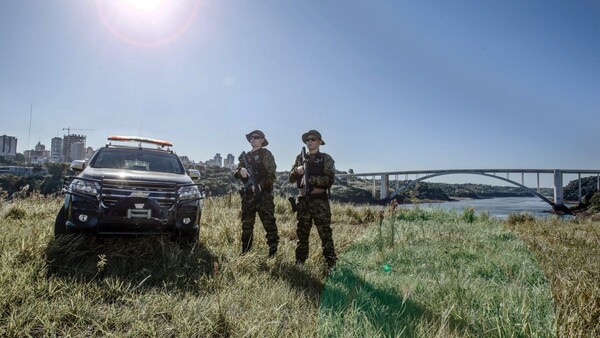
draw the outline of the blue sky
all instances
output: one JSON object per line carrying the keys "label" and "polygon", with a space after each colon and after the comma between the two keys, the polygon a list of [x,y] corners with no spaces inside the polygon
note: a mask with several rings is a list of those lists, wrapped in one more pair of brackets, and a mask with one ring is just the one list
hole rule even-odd
{"label": "blue sky", "polygon": [[176,152],[202,162],[219,153],[237,155],[250,147],[243,135],[255,128],[265,131],[280,171],[289,170],[302,145],[300,135],[311,128],[320,130],[327,144],[320,149],[333,155],[338,169],[365,172],[428,169],[488,168],[599,168],[598,143],[600,118],[600,0],[565,1],[305,1],[149,0],[159,8],[145,9],[127,1],[31,0],[2,0],[0,10],[0,133],[18,137],[18,152],[27,150],[30,108],[33,104],[29,149],[40,141],[49,147],[51,138],[66,133],[63,128],[86,128],[88,146],[101,147],[112,134],[139,135],[173,141]]}

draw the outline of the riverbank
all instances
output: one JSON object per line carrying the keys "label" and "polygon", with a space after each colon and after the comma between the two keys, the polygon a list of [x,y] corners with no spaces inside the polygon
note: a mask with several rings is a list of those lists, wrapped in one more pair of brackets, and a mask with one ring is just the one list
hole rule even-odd
{"label": "riverbank", "polygon": [[[442,202],[434,201],[412,204],[402,204],[401,206],[407,208],[413,208],[418,205],[421,208],[440,208],[448,210],[454,210],[461,211],[468,207],[472,207],[477,214],[486,213],[490,216],[501,219],[507,219],[511,213],[528,213],[537,218],[546,218],[557,215],[553,214],[551,206],[537,197],[502,197],[490,199],[458,199],[451,201],[444,201]],[[567,218],[570,216],[557,216]]]}

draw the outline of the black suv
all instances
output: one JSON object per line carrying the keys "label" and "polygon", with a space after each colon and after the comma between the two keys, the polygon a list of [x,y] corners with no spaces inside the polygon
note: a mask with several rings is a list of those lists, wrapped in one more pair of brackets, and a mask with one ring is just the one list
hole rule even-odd
{"label": "black suv", "polygon": [[[204,188],[202,184],[193,182],[201,178],[198,170],[190,169],[188,174],[179,158],[170,148],[172,144],[166,141],[139,137],[111,136],[106,146],[97,150],[89,161],[74,161],[70,167],[73,171],[79,172],[77,176],[69,176],[65,178],[64,190],[66,194],[64,205],[57,215],[55,225],[55,237],[70,233],[90,233],[98,235],[157,234],[170,233],[189,242],[194,242],[198,240]],[[112,145],[116,142],[134,142],[138,145]],[[152,144],[154,148],[142,147],[142,144]]]}

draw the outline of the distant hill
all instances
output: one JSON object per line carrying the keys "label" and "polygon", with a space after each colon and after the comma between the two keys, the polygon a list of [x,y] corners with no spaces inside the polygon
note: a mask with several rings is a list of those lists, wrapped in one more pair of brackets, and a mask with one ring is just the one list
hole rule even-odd
{"label": "distant hill", "polygon": [[[595,176],[588,177],[583,177],[581,180],[581,197],[590,196],[597,191],[598,178]],[[576,178],[576,180],[571,181],[563,188],[564,199],[568,201],[578,201],[579,197],[579,182]]]}

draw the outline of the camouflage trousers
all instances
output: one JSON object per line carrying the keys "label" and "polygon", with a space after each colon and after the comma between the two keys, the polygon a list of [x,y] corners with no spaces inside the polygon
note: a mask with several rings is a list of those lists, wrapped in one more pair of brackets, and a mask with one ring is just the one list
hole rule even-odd
{"label": "camouflage trousers", "polygon": [[333,266],[337,258],[335,251],[331,225],[331,214],[329,202],[326,198],[312,198],[310,199],[299,199],[297,207],[297,234],[298,238],[296,250],[296,261],[302,263],[307,259],[309,252],[309,238],[313,221],[316,228],[322,244],[322,252],[329,266]]}
{"label": "camouflage trousers", "polygon": [[252,246],[254,227],[257,212],[266,232],[266,237],[269,250],[269,255],[273,255],[276,253],[279,240],[278,231],[274,214],[274,202],[272,193],[261,192],[261,196],[257,201],[254,197],[253,193],[247,192],[242,197],[242,254],[244,254],[250,250]]}

